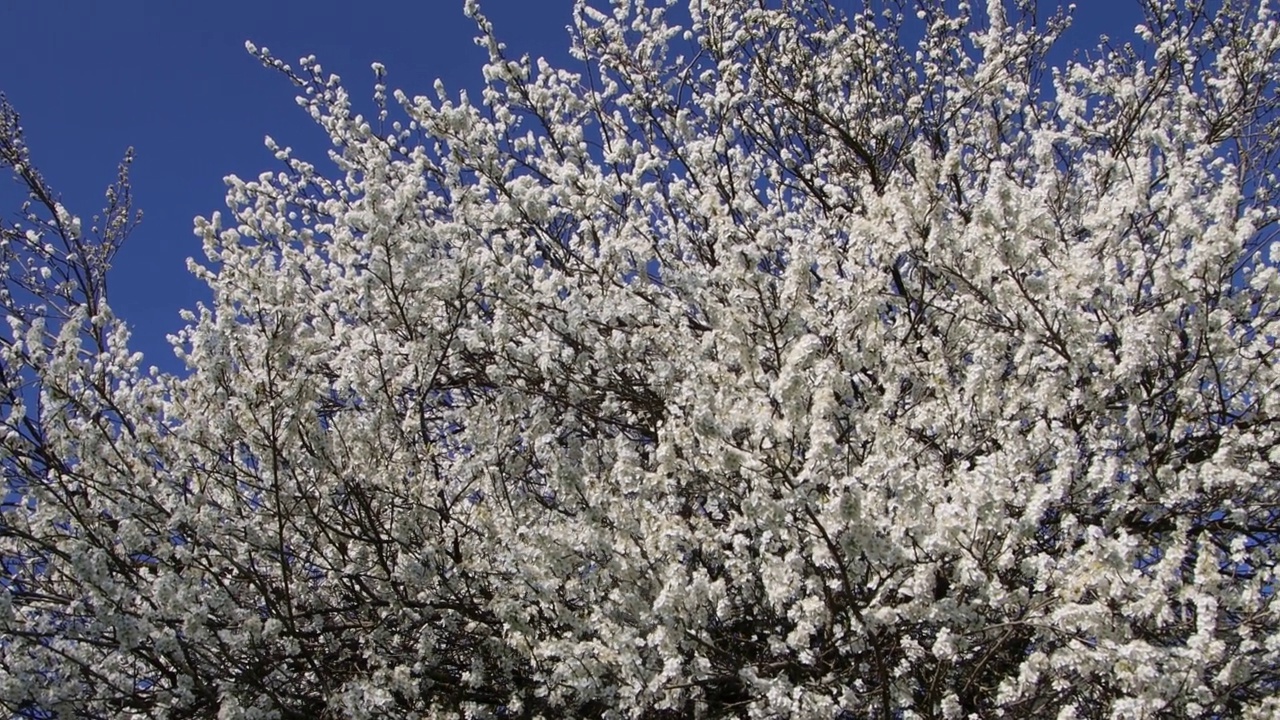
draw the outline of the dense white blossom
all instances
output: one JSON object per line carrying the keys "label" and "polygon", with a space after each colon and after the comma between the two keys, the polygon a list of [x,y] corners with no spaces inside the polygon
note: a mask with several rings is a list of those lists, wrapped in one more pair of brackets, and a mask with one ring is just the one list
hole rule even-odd
{"label": "dense white blossom", "polygon": [[174,377],[140,371],[123,326],[106,308],[101,279],[129,216],[123,180],[94,240],[43,187],[7,109],[4,162],[35,192],[29,218],[4,227],[3,466],[12,490],[0,535],[0,707],[13,716],[221,718],[673,717],[938,718],[1017,717],[1273,717],[1280,713],[1280,628],[1275,592],[1280,506],[1276,349],[1280,288],[1274,245],[1280,34],[1271,0],[1148,0],[1136,35],[1060,61],[1069,14],[1035,15],[1031,1],[970,3],[693,0],[687,4],[621,1],[576,10],[571,68],[510,55],[474,1],[466,3],[489,55],[482,95],[407,95],[379,63],[369,112],[311,57],[293,66],[248,46],[297,85],[299,104],[333,139],[330,157],[307,160],[268,138],[281,170],[228,181],[227,212],[196,220],[208,263],[191,263],[215,296],[173,341],[189,371]]}

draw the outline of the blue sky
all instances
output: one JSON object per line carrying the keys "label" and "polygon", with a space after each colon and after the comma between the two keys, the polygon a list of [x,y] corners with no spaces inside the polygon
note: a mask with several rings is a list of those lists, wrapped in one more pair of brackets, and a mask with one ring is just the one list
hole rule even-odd
{"label": "blue sky", "polygon": [[[342,0],[309,0],[305,3],[264,0],[32,0],[0,4],[0,27],[7,29],[0,45],[0,89],[21,114],[35,162],[71,210],[88,218],[101,206],[102,194],[127,146],[135,147],[134,198],[146,218],[117,258],[111,277],[111,305],[134,327],[136,348],[146,353],[146,362],[171,371],[181,370],[163,338],[181,327],[178,311],[208,297],[207,290],[186,272],[186,257],[202,257],[199,241],[191,232],[193,217],[223,209],[225,175],[253,176],[278,166],[261,142],[269,134],[304,158],[320,160],[326,151],[325,137],[294,103],[294,90],[282,76],[267,70],[243,50],[248,39],[290,62],[314,53],[329,72],[339,73],[355,96],[372,94],[372,61],[387,65],[390,85],[412,94],[427,94],[437,76],[451,91],[479,88],[484,52],[473,44],[474,26],[462,14],[462,0],[393,0],[362,5]],[[512,51],[566,62],[572,0],[482,0],[482,6]],[[1124,0],[1080,0],[1072,44],[1091,44],[1102,31],[1123,38],[1139,17],[1136,2]],[[11,212],[13,195],[0,190],[1,212]]]}

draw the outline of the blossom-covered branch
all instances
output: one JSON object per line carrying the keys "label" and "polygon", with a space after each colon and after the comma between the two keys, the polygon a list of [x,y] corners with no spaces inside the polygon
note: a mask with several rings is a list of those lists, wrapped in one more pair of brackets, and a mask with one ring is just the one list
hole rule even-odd
{"label": "blossom-covered branch", "polygon": [[[281,170],[228,181],[228,212],[197,219],[214,306],[193,311],[174,346],[189,367],[184,377],[139,377],[120,339],[87,349],[68,334],[12,361],[76,402],[24,417],[35,432],[4,446],[17,459],[35,446],[57,461],[18,466],[23,499],[6,507],[1,703],[15,715],[203,717],[1273,717],[1280,709],[1280,645],[1275,595],[1280,470],[1275,403],[1280,287],[1274,247],[1280,33],[1271,2],[1149,0],[1132,40],[1057,61],[1070,10],[1045,16],[1031,2],[941,3],[717,0],[576,5],[572,68],[510,55],[475,2],[466,3],[489,55],[480,97],[393,91],[378,64],[369,114],[312,57],[290,66],[259,47],[249,49],[288,78],[335,147],[323,167],[268,139]],[[101,385],[75,380],[102,367]]]}

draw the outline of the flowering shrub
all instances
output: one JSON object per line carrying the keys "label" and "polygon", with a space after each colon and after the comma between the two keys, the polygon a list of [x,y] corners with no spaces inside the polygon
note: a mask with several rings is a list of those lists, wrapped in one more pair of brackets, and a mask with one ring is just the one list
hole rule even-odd
{"label": "flowering shrub", "polygon": [[489,55],[482,97],[393,92],[380,65],[369,116],[309,57],[295,67],[250,47],[297,86],[300,104],[333,139],[329,171],[268,140],[284,170],[229,182],[228,213],[197,219],[215,304],[195,310],[174,345],[189,369],[180,378],[141,372],[97,281],[125,225],[112,219],[96,245],[31,175],[14,119],[3,156],[49,212],[4,230],[9,334],[3,345],[3,465],[13,489],[0,532],[0,705],[15,716],[220,718],[637,717],[1274,717],[1280,709],[1280,637],[1274,589],[1280,512],[1276,345],[1280,298],[1274,246],[1280,33],[1271,2],[1150,0],[1134,39],[1061,62],[1054,49],[1070,15],[1037,16],[1028,0],[944,9],[942,3],[692,0],[685,6],[617,0],[606,10],[579,3],[572,32],[575,70],[509,55],[474,2],[467,4]]}

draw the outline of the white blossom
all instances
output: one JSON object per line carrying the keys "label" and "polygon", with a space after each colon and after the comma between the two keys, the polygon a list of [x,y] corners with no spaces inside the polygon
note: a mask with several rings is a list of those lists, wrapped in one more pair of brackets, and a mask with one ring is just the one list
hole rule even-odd
{"label": "white blossom", "polygon": [[[195,221],[214,304],[193,309],[173,342],[186,374],[146,373],[96,284],[126,223],[92,244],[60,204],[40,209],[22,230],[5,228],[4,465],[18,499],[5,506],[0,605],[0,703],[11,716],[230,717],[1272,717],[1280,653],[1274,592],[1280,482],[1275,351],[1280,295],[1273,240],[1280,32],[1269,3],[1152,1],[1136,35],[1042,70],[1069,18],[1034,14],[1029,2],[918,6],[905,15],[815,1],[624,2],[576,8],[572,69],[508,54],[476,2],[466,3],[488,56],[481,95],[390,91],[380,63],[369,111],[310,56],[291,66],[249,43],[248,50],[298,85],[298,103],[332,139],[331,173],[267,138],[279,170],[227,181],[227,210]],[[5,166],[30,173],[20,134],[6,112]]]}

